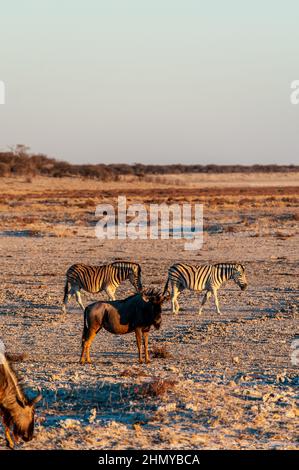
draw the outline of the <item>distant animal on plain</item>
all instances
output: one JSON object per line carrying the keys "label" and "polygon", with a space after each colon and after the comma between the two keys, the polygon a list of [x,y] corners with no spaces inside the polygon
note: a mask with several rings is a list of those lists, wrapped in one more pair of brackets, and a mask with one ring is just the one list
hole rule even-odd
{"label": "distant animal on plain", "polygon": [[[18,440],[20,438],[27,442],[33,438],[34,428],[35,412],[34,405],[42,398],[41,395],[36,396],[32,401],[28,399],[23,392],[16,376],[9,364],[4,354],[0,353],[0,414],[2,415],[3,423],[7,445],[11,448],[14,448],[14,445]],[[13,438],[11,435],[11,427],[12,429]]]}
{"label": "distant animal on plain", "polygon": [[178,313],[179,309],[178,297],[181,292],[186,289],[197,291],[206,291],[204,296],[198,313],[201,314],[205,304],[213,293],[215,302],[217,313],[221,314],[218,301],[217,292],[222,285],[227,281],[232,280],[244,291],[247,287],[247,281],[245,273],[245,268],[242,264],[236,263],[222,263],[202,265],[191,265],[183,263],[179,263],[171,266],[168,271],[168,278],[164,290],[164,296],[170,286],[170,293],[173,313]]}
{"label": "distant animal on plain", "polygon": [[84,312],[84,306],[81,299],[80,290],[86,291],[90,293],[98,293],[104,290],[107,294],[110,300],[115,300],[115,292],[118,286],[123,282],[128,279],[137,291],[142,291],[141,267],[138,263],[122,261],[118,261],[108,264],[96,266],[91,266],[83,264],[75,264],[69,267],[66,274],[66,280],[64,292],[63,307],[63,312],[66,313],[66,306],[71,296],[75,295],[78,303]]}
{"label": "distant animal on plain", "polygon": [[162,319],[161,315],[163,302],[168,298],[155,289],[148,289],[141,293],[135,294],[123,300],[110,301],[106,302],[102,301],[96,302],[86,307],[84,314],[84,328],[82,338],[82,351],[80,361],[83,365],[86,362],[91,364],[90,353],[90,346],[96,335],[102,328],[111,333],[119,335],[135,332],[139,358],[139,362],[142,363],[142,340],[144,347],[144,354],[146,364],[150,362],[148,350],[148,335],[152,325],[159,330]]}

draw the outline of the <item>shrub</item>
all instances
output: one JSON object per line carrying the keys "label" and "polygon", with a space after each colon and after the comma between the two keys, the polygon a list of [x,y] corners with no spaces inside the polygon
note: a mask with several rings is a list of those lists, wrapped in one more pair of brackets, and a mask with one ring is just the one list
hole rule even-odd
{"label": "shrub", "polygon": [[142,397],[147,396],[158,397],[163,395],[173,390],[177,382],[172,379],[166,379],[155,377],[150,381],[134,387],[134,393]]}
{"label": "shrub", "polygon": [[170,352],[169,352],[166,344],[161,344],[163,345],[154,345],[151,352],[152,357],[157,358],[171,358],[172,356]]}

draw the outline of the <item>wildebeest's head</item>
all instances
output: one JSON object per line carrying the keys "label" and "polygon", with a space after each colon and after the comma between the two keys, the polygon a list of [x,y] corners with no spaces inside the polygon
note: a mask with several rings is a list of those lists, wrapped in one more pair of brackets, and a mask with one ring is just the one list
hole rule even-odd
{"label": "wildebeest's head", "polygon": [[4,422],[5,422],[13,426],[13,433],[16,439],[19,437],[26,441],[32,440],[34,427],[34,406],[41,398],[41,394],[37,395],[34,399],[30,400],[24,394],[18,382],[18,380],[14,372],[10,366],[4,354],[0,354],[0,375],[2,375],[2,385],[4,393],[3,405],[4,409]]}
{"label": "wildebeest's head", "polygon": [[156,329],[159,329],[161,325],[162,319],[161,312],[162,314],[162,305],[164,301],[169,299],[169,294],[165,295],[164,295],[157,289],[147,289],[142,292],[142,299],[150,305],[151,309],[152,319],[152,323]]}
{"label": "wildebeest's head", "polygon": [[19,406],[15,411],[13,409],[12,413],[14,425],[13,426],[13,433],[15,437],[19,437],[26,441],[30,441],[33,437],[34,428],[35,412],[34,405],[42,398],[40,394],[34,398],[34,399],[30,401],[25,398],[17,396],[16,398]]}
{"label": "wildebeest's head", "polygon": [[244,290],[246,289],[248,285],[245,273],[245,268],[242,264],[238,264],[236,265],[235,265],[233,273],[232,278],[237,285],[242,289],[240,290]]}
{"label": "wildebeest's head", "polygon": [[135,263],[133,263],[129,275],[129,279],[132,285],[135,287],[136,291],[140,292],[143,290],[142,289],[141,268],[139,264]]}

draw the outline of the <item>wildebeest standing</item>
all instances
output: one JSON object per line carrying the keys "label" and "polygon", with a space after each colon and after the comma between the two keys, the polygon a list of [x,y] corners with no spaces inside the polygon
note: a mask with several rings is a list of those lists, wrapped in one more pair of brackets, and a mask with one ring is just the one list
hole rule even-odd
{"label": "wildebeest standing", "polygon": [[[22,438],[26,442],[31,440],[33,438],[34,426],[34,405],[41,399],[41,395],[39,395],[31,401],[26,397],[21,388],[16,377],[3,353],[0,353],[0,412],[3,418],[3,423],[7,444],[10,448],[14,448],[14,441],[17,442],[18,438]],[[14,440],[11,435],[11,426]]]}
{"label": "wildebeest standing", "polygon": [[87,306],[84,312],[84,327],[82,339],[82,350],[80,362],[84,365],[85,361],[91,364],[90,353],[90,346],[96,335],[102,328],[114,334],[125,334],[135,332],[139,358],[139,362],[142,363],[142,339],[144,347],[145,362],[149,364],[148,341],[148,333],[152,325],[159,330],[162,319],[161,315],[163,302],[167,297],[163,295],[158,291],[150,288],[142,293],[135,294],[123,300],[109,301],[102,301],[96,302]]}

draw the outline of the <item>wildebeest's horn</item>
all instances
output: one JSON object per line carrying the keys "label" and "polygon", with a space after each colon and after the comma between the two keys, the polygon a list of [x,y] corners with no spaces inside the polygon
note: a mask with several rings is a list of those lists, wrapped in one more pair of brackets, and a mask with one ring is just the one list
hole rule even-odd
{"label": "wildebeest's horn", "polygon": [[42,398],[42,396],[40,393],[32,400],[31,401],[31,405],[38,403]]}
{"label": "wildebeest's horn", "polygon": [[16,397],[19,403],[22,407],[25,407],[25,399],[19,387],[17,379],[11,369],[5,357],[4,355],[4,357],[3,366],[6,374],[10,377],[11,381],[12,381],[15,388],[16,393]]}

